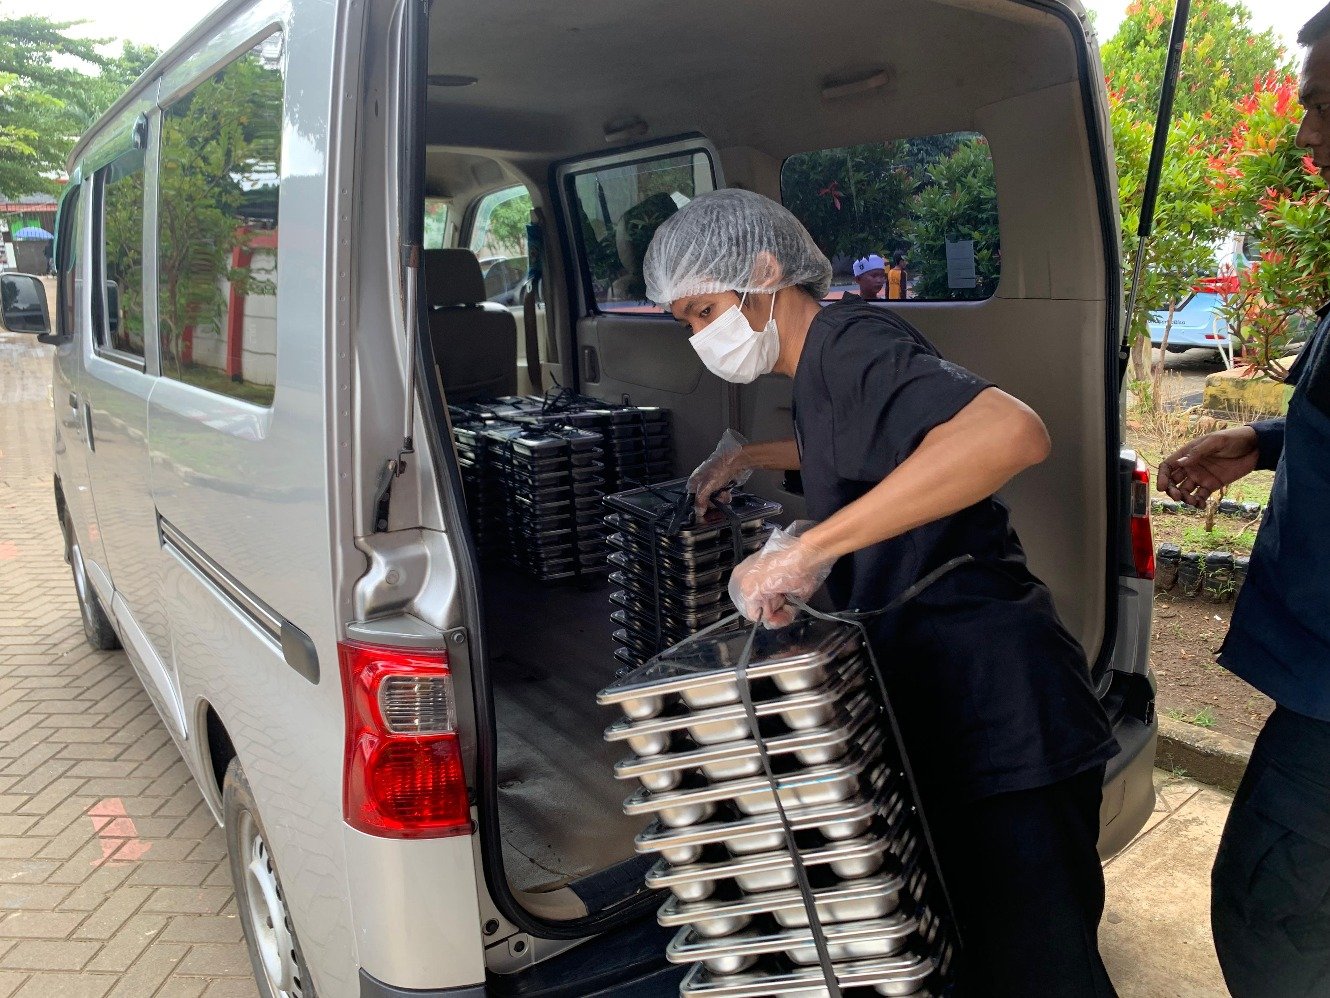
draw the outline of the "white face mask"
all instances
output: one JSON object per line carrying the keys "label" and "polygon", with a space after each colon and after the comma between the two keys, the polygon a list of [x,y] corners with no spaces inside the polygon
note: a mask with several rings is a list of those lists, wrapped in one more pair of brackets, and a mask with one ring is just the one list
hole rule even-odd
{"label": "white face mask", "polygon": [[773,370],[779,355],[779,337],[774,315],[775,298],[773,294],[771,315],[764,329],[757,331],[752,328],[741,309],[744,297],[739,305],[733,306],[689,340],[705,365],[714,375],[733,383],[746,384]]}

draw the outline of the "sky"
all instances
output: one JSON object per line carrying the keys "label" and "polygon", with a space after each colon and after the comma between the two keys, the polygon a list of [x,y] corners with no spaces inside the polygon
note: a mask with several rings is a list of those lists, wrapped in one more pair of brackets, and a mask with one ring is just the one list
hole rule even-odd
{"label": "sky", "polygon": [[[125,38],[165,48],[175,41],[217,4],[217,0],[96,0],[0,0],[0,14],[42,14],[58,20],[86,20],[90,23],[79,30],[89,37]],[[1300,26],[1324,4],[1325,0],[1247,0],[1257,27],[1273,27],[1291,47]],[[1087,7],[1096,13],[1100,39],[1110,38],[1130,0],[1084,0]]]}

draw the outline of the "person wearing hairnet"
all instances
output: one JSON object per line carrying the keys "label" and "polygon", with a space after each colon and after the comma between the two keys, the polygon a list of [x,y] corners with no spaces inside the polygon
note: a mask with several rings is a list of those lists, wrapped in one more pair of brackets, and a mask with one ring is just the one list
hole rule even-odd
{"label": "person wearing hairnet", "polygon": [[769,372],[793,378],[794,439],[750,444],[730,431],[690,480],[700,507],[721,500],[754,469],[801,470],[810,520],[791,525],[734,570],[729,590],[746,617],[779,628],[797,615],[788,597],[808,598],[825,583],[837,609],[877,610],[933,569],[962,554],[974,559],[941,579],[900,613],[874,618],[869,627],[914,768],[967,953],[964,994],[1047,998],[1115,995],[1096,944],[1105,886],[1096,848],[1104,766],[1117,750],[1109,724],[1093,692],[1084,651],[1057,618],[1048,589],[1030,572],[997,490],[1017,473],[1046,459],[1051,443],[1040,419],[1029,407],[971,372],[944,360],[918,330],[884,307],[857,300],[822,306],[832,268],[798,220],[782,206],[750,191],[724,190],[698,196],[658,229],[643,262],[648,295],[684,324],[706,368],[729,382],[748,383]]}

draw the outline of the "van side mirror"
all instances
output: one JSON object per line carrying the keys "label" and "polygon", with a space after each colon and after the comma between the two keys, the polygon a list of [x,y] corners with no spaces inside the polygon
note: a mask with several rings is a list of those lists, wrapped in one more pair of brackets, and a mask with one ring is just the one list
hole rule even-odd
{"label": "van side mirror", "polygon": [[51,331],[50,320],[45,287],[39,278],[33,275],[9,273],[0,275],[0,322],[9,332],[24,332],[47,334]]}

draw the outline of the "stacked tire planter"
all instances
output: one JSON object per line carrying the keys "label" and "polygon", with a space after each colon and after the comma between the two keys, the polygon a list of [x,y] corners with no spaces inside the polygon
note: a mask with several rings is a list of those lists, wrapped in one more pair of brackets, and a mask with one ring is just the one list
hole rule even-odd
{"label": "stacked tire planter", "polygon": [[[1222,603],[1235,599],[1246,578],[1250,558],[1225,551],[1185,552],[1177,544],[1163,543],[1156,550],[1155,591],[1173,592],[1191,598],[1203,598],[1214,603]],[[1225,499],[1218,503],[1216,515],[1257,523],[1264,511],[1261,505]],[[1186,504],[1168,499],[1155,499],[1151,503],[1154,514],[1200,516],[1201,512]]]}
{"label": "stacked tire planter", "polygon": [[[956,946],[928,838],[899,747],[856,627],[807,618],[779,631],[758,631],[747,668],[751,708],[744,704],[737,665],[750,634],[746,627],[699,635],[623,676],[597,697],[624,716],[606,731],[607,740],[625,744],[631,754],[616,766],[615,777],[637,785],[624,810],[651,822],[636,840],[637,852],[660,857],[647,875],[647,885],[669,893],[657,916],[661,924],[679,929],[665,954],[671,962],[690,965],[680,995],[743,998],[797,994],[809,998],[829,994],[815,934],[820,931],[831,972],[847,995],[937,996],[949,985]],[[807,875],[808,895],[800,888],[791,848],[797,851]],[[770,779],[764,768],[754,726],[770,761]],[[777,810],[778,797],[791,835]]]}
{"label": "stacked tire planter", "polygon": [[1184,552],[1176,544],[1161,544],[1157,550],[1155,585],[1156,591],[1175,591],[1189,598],[1204,598],[1217,604],[1235,599],[1246,579],[1250,559],[1246,556],[1236,556],[1230,552]]}

